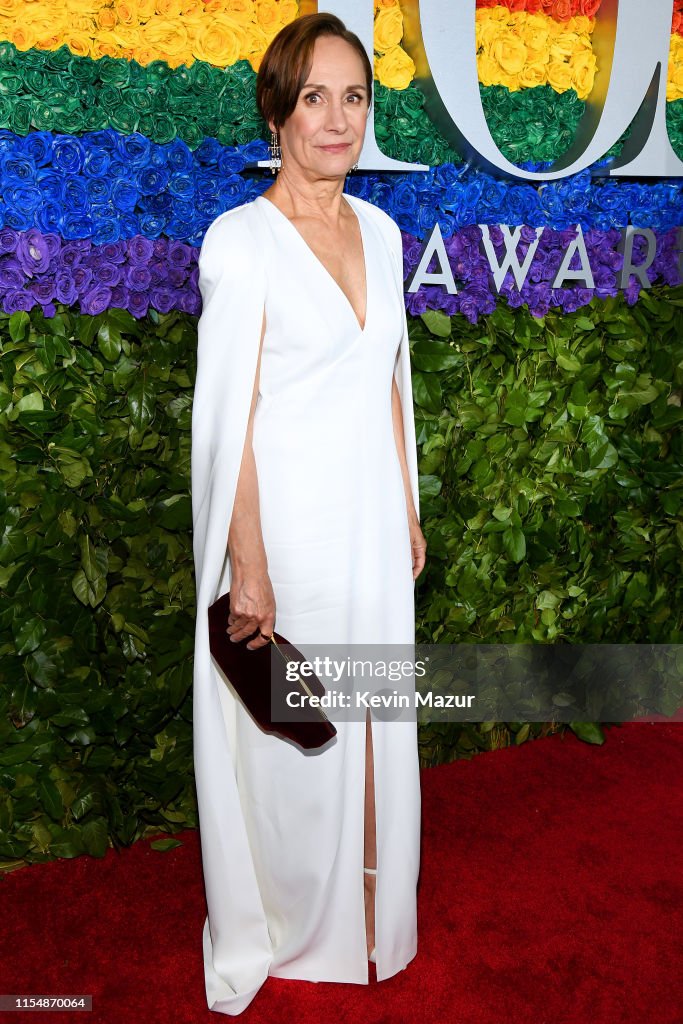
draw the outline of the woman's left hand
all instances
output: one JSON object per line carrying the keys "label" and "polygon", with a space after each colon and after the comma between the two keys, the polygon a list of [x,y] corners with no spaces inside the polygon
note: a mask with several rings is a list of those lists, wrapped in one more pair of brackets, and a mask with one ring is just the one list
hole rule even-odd
{"label": "woman's left hand", "polygon": [[409,524],[410,536],[412,555],[413,579],[415,580],[423,570],[426,560],[426,556],[427,544],[419,523],[416,518],[411,518]]}

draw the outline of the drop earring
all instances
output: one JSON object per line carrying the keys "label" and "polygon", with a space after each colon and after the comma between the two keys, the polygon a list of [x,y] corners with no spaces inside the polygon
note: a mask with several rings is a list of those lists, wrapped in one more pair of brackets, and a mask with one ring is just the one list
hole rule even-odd
{"label": "drop earring", "polygon": [[276,175],[276,167],[278,170],[281,166],[281,151],[278,134],[271,130],[270,157],[270,166],[271,174]]}

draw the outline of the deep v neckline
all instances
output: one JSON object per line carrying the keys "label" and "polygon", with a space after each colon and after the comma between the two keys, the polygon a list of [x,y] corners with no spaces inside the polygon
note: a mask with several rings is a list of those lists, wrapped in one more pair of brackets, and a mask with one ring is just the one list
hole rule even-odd
{"label": "deep v neckline", "polygon": [[343,300],[355,323],[360,334],[364,335],[367,329],[370,304],[370,292],[368,270],[368,248],[362,218],[353,203],[349,201],[349,197],[345,193],[344,197],[358,222],[363,254],[365,285],[365,321],[362,327],[354,309],[348,297],[339,284],[305,239],[298,229],[282,210],[264,195],[260,195],[256,198],[274,210],[279,217],[288,225],[299,239],[314,261],[321,269]]}

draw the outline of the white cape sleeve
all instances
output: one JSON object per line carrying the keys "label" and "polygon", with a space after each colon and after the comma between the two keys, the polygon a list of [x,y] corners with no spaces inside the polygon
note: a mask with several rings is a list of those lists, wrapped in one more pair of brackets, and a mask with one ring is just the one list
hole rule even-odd
{"label": "white cape sleeve", "polygon": [[389,242],[395,268],[396,281],[402,313],[403,329],[395,365],[395,374],[401,402],[406,457],[415,509],[419,520],[420,515],[417,453],[409,344],[409,337],[403,286],[404,281],[403,268],[403,248],[400,227],[389,217]]}
{"label": "white cape sleeve", "polygon": [[250,226],[249,205],[222,214],[206,231],[199,258],[199,286],[204,306],[198,324],[197,371],[192,410],[191,471],[194,558],[197,600],[193,680],[193,748],[203,867],[208,913],[202,934],[206,993],[209,1008],[232,1015],[242,1012],[267,977],[272,951],[240,801],[236,775],[236,699],[214,663],[209,649],[208,606],[229,587],[227,539],[245,440],[261,337],[265,296],[265,270],[256,237]]}
{"label": "white cape sleeve", "polygon": [[255,237],[250,230],[246,208],[242,207],[222,215],[211,224],[205,235],[199,257],[199,284],[203,305],[198,328],[197,373],[193,399],[191,471],[194,552],[198,591],[208,606],[218,595],[216,591],[227,549],[227,538],[245,439],[260,342],[265,298],[265,276]]}

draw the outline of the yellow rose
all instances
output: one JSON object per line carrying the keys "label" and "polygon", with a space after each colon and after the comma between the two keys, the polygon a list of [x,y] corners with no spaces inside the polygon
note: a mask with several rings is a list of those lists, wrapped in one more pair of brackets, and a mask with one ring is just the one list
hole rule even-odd
{"label": "yellow rose", "polygon": [[683,94],[683,40],[679,35],[672,36],[670,54],[668,65],[667,78],[667,100],[672,101],[680,98]]}
{"label": "yellow rose", "polygon": [[572,77],[572,73],[569,65],[561,61],[551,60],[547,66],[547,70],[548,82],[555,91],[561,93],[571,88],[573,84]]}
{"label": "yellow rose", "polygon": [[117,58],[121,58],[122,54],[119,47],[114,43],[109,41],[105,38],[98,35],[93,41],[91,46],[91,50],[88,55],[92,59],[97,60],[105,56]]}
{"label": "yellow rose", "polygon": [[683,38],[676,33],[671,36],[667,76],[667,100],[670,101],[680,98],[683,91]]}
{"label": "yellow rose", "polygon": [[180,18],[182,11],[180,0],[155,0],[155,8],[156,14],[167,20]]}
{"label": "yellow rose", "polygon": [[196,21],[200,19],[204,12],[204,5],[202,0],[183,0],[181,17]]}
{"label": "yellow rose", "polygon": [[11,19],[18,18],[25,10],[25,0],[0,0],[0,17]]}
{"label": "yellow rose", "polygon": [[96,27],[92,18],[86,14],[82,14],[74,13],[69,19],[69,28],[78,32],[86,33],[92,38],[96,33]]}
{"label": "yellow rose", "polygon": [[160,58],[159,57],[155,49],[150,47],[142,46],[134,52],[134,59],[141,65],[145,66]]}
{"label": "yellow rose", "polygon": [[667,99],[671,102],[675,99],[680,99],[683,94],[683,69],[680,65],[669,74],[667,81]]}
{"label": "yellow rose", "polygon": [[46,31],[43,35],[36,34],[36,40],[35,45],[38,49],[45,50],[53,50],[57,49],[62,45],[63,39],[63,30],[60,28],[51,32]]}
{"label": "yellow rose", "polygon": [[241,56],[251,62],[254,68],[254,58],[258,57],[258,65],[270,41],[270,37],[257,25],[250,23],[243,26],[242,33]]}
{"label": "yellow rose", "polygon": [[70,28],[63,34],[63,42],[74,55],[87,57],[91,56],[92,43],[89,36],[75,28]]}
{"label": "yellow rose", "polygon": [[194,39],[192,45],[192,54],[195,58],[220,67],[228,67],[239,61],[243,46],[244,30],[238,23],[228,16],[223,14],[217,14],[204,23],[195,26]]}
{"label": "yellow rose", "polygon": [[145,44],[158,52],[159,58],[171,64],[171,58],[181,54],[186,55],[190,48],[190,41],[188,30],[182,21],[168,21],[158,18],[150,21],[144,28],[142,34]]}
{"label": "yellow rose", "polygon": [[283,25],[288,24],[293,21],[297,17],[299,10],[299,6],[297,0],[280,0],[279,7],[281,20]]}
{"label": "yellow rose", "polygon": [[[236,21],[245,26],[253,23],[254,7],[252,0],[225,0],[222,10]],[[198,0],[197,6],[200,13],[205,9],[205,5],[202,0]]]}
{"label": "yellow rose", "polygon": [[238,15],[243,15],[246,11],[250,14],[253,13],[253,4],[252,0],[223,0],[223,7],[224,13],[228,14],[232,17],[236,17]]}
{"label": "yellow rose", "polygon": [[510,75],[500,72],[498,84],[506,87],[511,91],[518,91],[520,87],[519,82],[519,75]]}
{"label": "yellow rose", "polygon": [[[477,17],[475,25],[475,37],[477,49],[489,49],[502,32],[509,30],[506,25],[504,29],[495,19],[488,18],[484,19]],[[480,13],[490,13],[487,9]]]}
{"label": "yellow rose", "polygon": [[547,67],[545,62],[539,61],[527,64],[518,77],[520,88],[531,88],[546,84],[547,76]]}
{"label": "yellow rose", "polygon": [[527,63],[527,49],[523,42],[513,34],[509,33],[498,37],[490,48],[491,57],[498,63],[505,75],[512,76],[518,75]]}
{"label": "yellow rose", "polygon": [[[68,23],[64,14],[60,9],[54,13],[52,11],[46,10],[44,6],[36,4],[30,20],[30,27],[37,40],[42,36],[50,35],[61,29],[67,29]],[[38,46],[40,44],[36,43],[34,45]]]}
{"label": "yellow rose", "polygon": [[510,29],[514,24],[516,15],[503,5],[498,5],[491,8],[486,8],[476,11],[476,21],[487,22],[498,26],[499,32],[501,28]]}
{"label": "yellow rose", "polygon": [[569,32],[588,37],[590,36],[595,26],[595,20],[583,15],[578,15],[570,18],[564,25],[565,29]]}
{"label": "yellow rose", "polygon": [[114,9],[116,13],[119,23],[127,25],[137,24],[139,20],[138,6],[135,0],[116,0]]}
{"label": "yellow rose", "polygon": [[415,74],[415,65],[411,58],[398,45],[390,49],[381,57],[375,59],[375,75],[382,85],[388,88],[403,90],[409,86]]}
{"label": "yellow rose", "polygon": [[143,22],[147,21],[153,17],[155,13],[155,0],[138,0],[138,8],[139,20]]}
{"label": "yellow rose", "polygon": [[375,0],[374,6],[374,10],[375,14],[379,11],[383,9],[398,6],[398,0]]}
{"label": "yellow rose", "polygon": [[569,61],[577,50],[577,46],[569,36],[555,36],[552,40],[549,49],[549,53],[550,61],[563,62]]}
{"label": "yellow rose", "polygon": [[98,28],[102,30],[106,30],[114,28],[118,22],[116,12],[111,8],[100,8],[96,15]]}
{"label": "yellow rose", "polygon": [[[117,43],[121,50],[125,50],[127,54],[132,55],[138,50],[146,47],[146,43],[143,34],[145,26],[139,26],[119,25],[118,28],[106,34],[110,39]],[[119,55],[123,57],[123,52]]]}
{"label": "yellow rose", "polygon": [[272,0],[257,0],[255,7],[256,22],[270,38],[276,35],[282,26],[280,12],[277,4]]}
{"label": "yellow rose", "polygon": [[403,16],[399,7],[395,6],[390,8],[386,8],[379,13],[374,24],[374,49],[382,53],[400,44],[403,34]]}
{"label": "yellow rose", "polygon": [[595,56],[592,52],[584,51],[576,55],[570,66],[574,82],[573,83],[579,99],[584,100],[589,96],[593,87],[595,75],[597,67],[597,61]]}
{"label": "yellow rose", "polygon": [[550,40],[550,34],[548,28],[548,19],[541,15],[528,15],[525,22],[520,25],[520,37],[526,46],[529,53],[529,59],[539,60],[547,53]]}
{"label": "yellow rose", "polygon": [[480,83],[485,86],[490,86],[499,84],[500,74],[500,70],[497,62],[493,61],[488,53],[485,52],[478,55],[477,60],[478,78]]}
{"label": "yellow rose", "polygon": [[17,49],[22,50],[27,50],[35,46],[35,34],[30,26],[17,25],[6,29],[8,40],[12,42]]}

